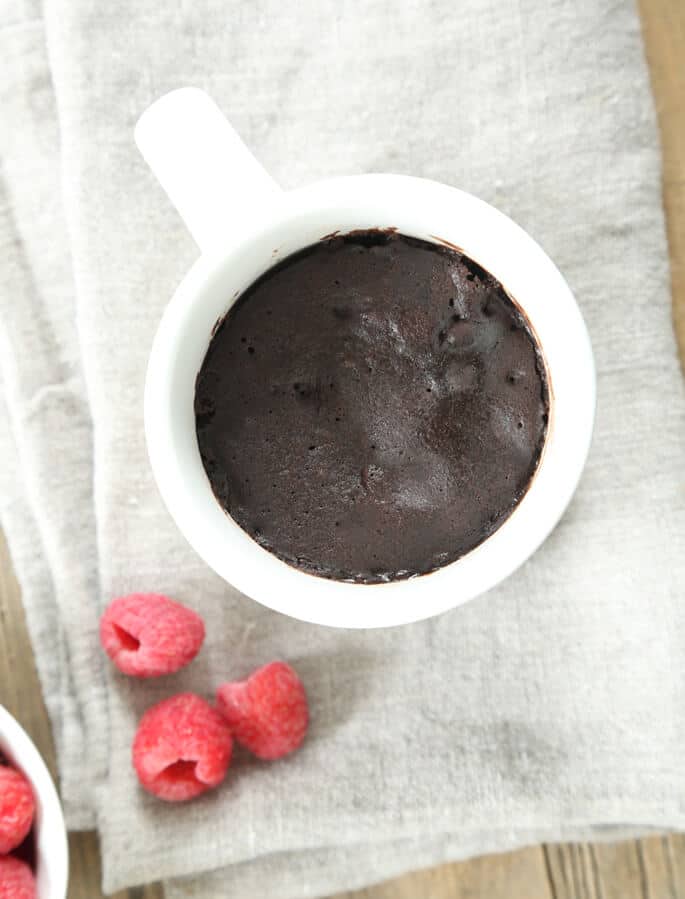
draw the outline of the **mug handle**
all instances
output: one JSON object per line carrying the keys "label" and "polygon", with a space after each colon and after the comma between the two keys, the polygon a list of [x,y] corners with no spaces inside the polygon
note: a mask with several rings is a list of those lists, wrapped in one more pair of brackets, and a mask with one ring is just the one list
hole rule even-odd
{"label": "mug handle", "polygon": [[134,134],[138,148],[182,218],[200,249],[205,252],[225,243],[227,234],[272,203],[282,190],[251,153],[213,100],[203,90],[187,87],[172,91],[155,101],[139,118]]}

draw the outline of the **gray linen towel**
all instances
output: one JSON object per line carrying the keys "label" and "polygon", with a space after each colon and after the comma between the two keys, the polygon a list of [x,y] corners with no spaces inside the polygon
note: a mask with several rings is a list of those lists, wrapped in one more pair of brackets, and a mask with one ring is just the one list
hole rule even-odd
{"label": "gray linen towel", "polygon": [[[51,567],[76,568],[85,625],[63,628],[78,717],[94,757],[81,768],[94,786],[107,890],[162,877],[184,878],[167,886],[169,897],[245,895],[290,899],[361,885],[419,865],[539,840],[683,826],[683,668],[685,620],[678,594],[685,571],[685,496],[680,472],[685,452],[685,404],[671,325],[656,132],[636,12],[631,2],[490,0],[382,3],[205,3],[170,7],[148,0],[95,8],[86,0],[49,0],[46,32],[60,124],[64,202],[76,288],[76,322],[93,431],[97,567],[47,549],[48,535],[75,522],[60,516],[59,494],[50,494],[54,517],[44,517],[44,495],[62,484],[57,472],[27,494]],[[197,251],[132,145],[131,131],[139,113],[161,93],[185,83],[208,89],[271,173],[287,188],[330,174],[390,170],[432,177],[468,189],[510,213],[540,241],[564,271],[583,308],[598,358],[599,400],[596,439],[580,491],[560,526],[529,564],[488,596],[430,622],[381,632],[359,633],[316,628],[276,615],[243,598],[207,571],[178,535],[152,484],[143,441],[141,398],[147,353],[162,308]],[[163,806],[139,790],[129,764],[130,740],[143,708],[180,688],[210,694],[217,683],[277,655],[292,659],[306,680],[312,703],[312,733],[302,752],[275,766],[238,761],[224,788],[185,807]],[[114,594],[136,589],[164,590],[196,607],[208,620],[208,645],[188,670],[158,683],[133,683],[92,659],[96,609]],[[33,385],[6,398],[13,422],[22,423],[35,390],[33,354],[14,353],[2,378]],[[16,427],[34,453],[21,459],[24,482],[31,484],[55,452],[54,435]],[[34,316],[9,335],[8,343],[27,345],[48,319]],[[65,786],[74,775],[67,744],[60,753]],[[14,295],[2,277],[3,326]],[[30,588],[26,575],[26,604],[42,601]],[[104,711],[108,726],[89,730]],[[38,656],[47,649],[34,629]],[[46,368],[40,384],[55,381]]]}
{"label": "gray linen towel", "polygon": [[[0,86],[0,240],[2,264],[0,286],[0,371],[4,385],[6,412],[2,419],[8,451],[2,454],[7,489],[0,496],[4,506],[29,496],[34,512],[23,502],[22,522],[31,522],[32,539],[27,539],[28,527],[3,518],[24,590],[29,628],[36,647],[37,663],[53,725],[68,824],[72,827],[91,826],[95,822],[92,796],[95,775],[106,771],[106,700],[101,658],[96,639],[98,594],[95,520],[92,499],[92,426],[85,394],[75,322],[74,281],[60,187],[59,135],[42,21],[29,16],[11,16],[9,6],[0,20],[0,58],[5,61]],[[46,576],[35,580],[30,573],[41,556]]]}

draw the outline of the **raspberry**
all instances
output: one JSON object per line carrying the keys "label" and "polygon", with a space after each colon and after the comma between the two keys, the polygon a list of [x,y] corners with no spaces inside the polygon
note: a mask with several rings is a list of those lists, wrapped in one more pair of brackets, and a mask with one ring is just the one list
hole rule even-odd
{"label": "raspberry", "polygon": [[194,797],[216,786],[223,780],[230,763],[232,751],[232,736],[228,726],[219,713],[200,697],[191,693],[183,693],[165,700],[148,710],[141,719],[134,741],[132,753],[133,763],[141,784],[146,790],[161,799],[169,801],[183,801]]}
{"label": "raspberry", "polygon": [[35,803],[33,793],[30,785],[26,778],[18,771],[5,765],[0,765],[0,856],[8,853],[21,844],[31,829],[35,811]]}
{"label": "raspberry", "polygon": [[228,723],[236,740],[261,759],[277,759],[295,750],[303,741],[308,725],[308,708],[305,690],[296,672],[287,663],[275,661],[255,671],[247,681],[223,684],[217,691],[217,706]]}
{"label": "raspberry", "polygon": [[0,899],[36,899],[37,894],[34,876],[30,868],[25,862],[8,855],[0,855]]}
{"label": "raspberry", "polygon": [[204,623],[196,613],[175,601],[161,595],[151,594],[132,594],[112,601],[104,613],[100,623],[100,637],[103,648],[114,663],[123,673],[140,677],[153,677],[176,672],[190,662],[198,652],[203,642],[205,634]]}

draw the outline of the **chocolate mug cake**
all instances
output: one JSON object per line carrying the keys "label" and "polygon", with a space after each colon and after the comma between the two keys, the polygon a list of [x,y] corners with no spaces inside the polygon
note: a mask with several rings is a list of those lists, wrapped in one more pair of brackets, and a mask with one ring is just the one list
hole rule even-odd
{"label": "chocolate mug cake", "polygon": [[330,237],[283,260],[248,288],[216,328],[197,378],[195,393],[196,434],[202,461],[216,499],[236,523],[265,548],[295,567],[318,576],[364,584],[380,583],[429,573],[463,556],[491,535],[511,514],[527,490],[539,462],[547,431],[550,391],[540,350],[525,318],[497,280],[458,250],[391,232],[363,231]]}

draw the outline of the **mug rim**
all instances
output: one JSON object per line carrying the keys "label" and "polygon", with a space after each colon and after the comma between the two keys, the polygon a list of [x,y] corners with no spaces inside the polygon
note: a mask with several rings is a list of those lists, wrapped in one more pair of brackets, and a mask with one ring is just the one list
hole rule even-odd
{"label": "mug rim", "polygon": [[[558,521],[576,489],[589,449],[594,419],[595,397],[594,363],[588,333],[573,295],[558,269],[531,236],[500,211],[464,191],[436,182],[404,175],[376,174],[332,178],[279,194],[240,224],[221,245],[202,255],[189,270],[164,311],[151,349],[145,387],[145,432],[153,474],[167,508],[191,546],[225,581],[264,605],[304,621],[335,626],[365,628],[407,623],[442,613],[485,592],[513,572],[538,548]],[[227,313],[240,294],[261,274],[290,254],[331,234],[331,222],[339,221],[341,233],[360,227],[395,227],[401,233],[455,246],[499,280],[530,323],[546,365],[550,392],[550,420],[541,459],[525,493],[506,520],[486,539],[467,554],[430,573],[380,584],[362,584],[330,580],[292,567],[259,545],[222,509],[211,490],[199,456],[192,409],[195,379],[211,337],[211,326]],[[180,397],[184,395],[186,431],[190,424],[187,405],[191,402],[192,437],[178,426]],[[199,336],[189,341],[189,334],[198,331],[198,316],[205,316],[204,347],[198,355]],[[374,207],[382,220],[352,227],[344,225],[369,215]],[[221,311],[210,323],[204,304]],[[317,235],[303,241],[293,234]],[[238,268],[243,279],[236,290]]]}

